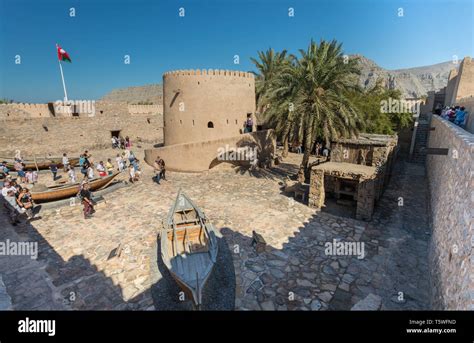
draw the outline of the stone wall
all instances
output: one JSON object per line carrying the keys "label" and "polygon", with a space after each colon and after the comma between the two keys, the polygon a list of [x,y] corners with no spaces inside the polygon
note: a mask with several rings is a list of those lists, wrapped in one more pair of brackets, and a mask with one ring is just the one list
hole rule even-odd
{"label": "stone wall", "polygon": [[428,155],[426,165],[430,188],[431,198],[432,224],[432,236],[430,250],[430,263],[433,286],[433,309],[468,310],[474,310],[474,290],[472,254],[474,226],[473,217],[474,206],[473,187],[473,178],[474,135],[437,116],[432,116],[431,125],[435,130],[430,132],[428,147],[433,148],[449,148],[449,155]]}
{"label": "stone wall", "polygon": [[[273,130],[265,130],[226,138],[197,142],[177,144],[154,149],[145,150],[145,161],[152,166],[158,155],[164,159],[168,170],[187,172],[199,172],[208,170],[214,167],[220,163],[225,163],[218,160],[219,150],[227,147],[231,149],[235,147],[257,147],[257,152],[258,160],[262,162],[275,156],[276,142],[275,134]],[[241,164],[237,162],[231,164]]]}
{"label": "stone wall", "polygon": [[224,70],[179,70],[167,72],[163,75],[164,133],[166,146],[175,144],[195,142],[214,139],[218,139],[235,136],[241,133],[248,113],[252,114],[255,123],[255,83],[254,74],[245,72]]}
{"label": "stone wall", "polygon": [[23,107],[24,116],[16,116],[9,112],[12,108],[20,111],[19,107],[15,107],[16,103],[0,106],[0,155],[12,155],[16,149],[20,149],[25,156],[52,154],[56,155],[65,152],[78,153],[87,148],[89,149],[110,147],[112,131],[119,131],[123,137],[128,136],[132,139],[132,143],[144,142],[157,144],[163,142],[163,119],[158,106],[153,107],[150,112],[141,107],[132,110],[132,115],[126,103],[97,102],[95,106],[95,113],[92,117],[87,115],[71,116],[61,116],[57,117],[50,115],[43,117],[28,116],[27,107]]}
{"label": "stone wall", "polygon": [[472,95],[472,96],[459,99],[457,103],[457,105],[465,107],[467,112],[468,112],[468,116],[466,124],[465,129],[471,133],[474,133],[474,95]]}

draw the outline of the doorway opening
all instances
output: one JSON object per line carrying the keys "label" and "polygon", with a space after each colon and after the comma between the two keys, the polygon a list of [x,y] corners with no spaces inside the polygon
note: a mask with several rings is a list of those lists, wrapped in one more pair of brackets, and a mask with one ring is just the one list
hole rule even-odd
{"label": "doorway opening", "polygon": [[120,136],[120,134],[121,130],[113,130],[115,131],[111,131],[111,137],[114,137],[119,138]]}

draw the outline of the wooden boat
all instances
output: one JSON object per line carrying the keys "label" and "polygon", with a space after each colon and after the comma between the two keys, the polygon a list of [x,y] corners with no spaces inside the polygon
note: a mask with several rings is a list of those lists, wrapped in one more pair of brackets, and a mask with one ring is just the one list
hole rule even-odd
{"label": "wooden boat", "polygon": [[[24,160],[23,163],[25,165],[24,170],[28,170],[29,169],[34,170],[38,167],[39,170],[49,169],[50,165],[54,163],[59,167],[57,168],[62,168],[63,166],[62,162],[62,158],[52,158],[48,159],[38,159],[36,162],[32,160]],[[9,158],[9,159],[0,159],[1,162],[6,161],[6,165],[10,170],[14,171],[14,159]],[[69,161],[71,166],[75,166],[79,163],[79,158],[70,158]]]}
{"label": "wooden boat", "polygon": [[194,302],[195,306],[199,308],[202,303],[202,292],[216,262],[218,250],[217,240],[214,227],[207,219],[203,212],[183,193],[179,191],[175,202],[170,210],[167,218],[163,225],[160,237],[162,260],[172,276],[181,288]]}
{"label": "wooden boat", "polygon": [[[33,200],[38,203],[45,202],[54,201],[74,197],[76,196],[79,190],[79,183],[75,183],[77,184],[62,185],[55,187],[49,188],[48,190],[40,192],[35,192],[32,189],[31,193]],[[118,172],[106,177],[94,179],[89,181],[90,190],[95,191],[107,187],[119,173]]]}

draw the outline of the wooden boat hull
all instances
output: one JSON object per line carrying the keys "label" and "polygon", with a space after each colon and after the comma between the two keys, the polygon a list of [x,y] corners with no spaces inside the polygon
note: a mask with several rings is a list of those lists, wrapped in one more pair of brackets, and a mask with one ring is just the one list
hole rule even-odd
{"label": "wooden boat hull", "polygon": [[[174,205],[171,209],[166,222],[164,223],[160,234],[161,254],[163,262],[178,285],[189,298],[193,300],[194,304],[199,307],[202,303],[202,292],[211,273],[216,262],[218,250],[215,230],[212,224],[207,221],[207,219],[200,209],[195,206],[185,195],[180,192]],[[185,210],[177,209],[177,203],[182,196],[186,199],[186,206],[191,209]],[[191,217],[185,222],[181,222],[176,219],[175,214],[183,214],[186,218],[186,213]]]}
{"label": "wooden boat hull", "polygon": [[[55,201],[64,199],[74,197],[76,196],[79,190],[79,185],[77,182],[76,184],[58,187],[53,188],[43,192],[31,192],[33,200],[37,203]],[[90,189],[91,191],[95,191],[103,188],[109,185],[117,175],[121,173],[116,173],[109,176],[102,178],[89,181]]]}
{"label": "wooden boat hull", "polygon": [[[42,159],[35,162],[30,160],[27,160],[23,161],[23,162],[25,166],[24,170],[28,170],[29,169],[34,170],[38,167],[39,170],[42,170],[49,169],[49,167],[53,162],[59,167],[57,168],[62,168],[63,166],[62,162],[62,158],[54,158],[52,159],[46,160]],[[10,159],[4,159],[0,161],[5,161],[7,162],[7,166],[10,170],[14,171],[14,160]],[[75,166],[79,163],[79,158],[70,158],[69,161],[71,166]]]}

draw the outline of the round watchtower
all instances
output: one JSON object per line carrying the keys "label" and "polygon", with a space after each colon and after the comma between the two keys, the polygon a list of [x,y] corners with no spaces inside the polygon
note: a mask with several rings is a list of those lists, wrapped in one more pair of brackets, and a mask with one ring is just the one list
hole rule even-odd
{"label": "round watchtower", "polygon": [[251,114],[255,123],[255,83],[254,74],[245,72],[222,70],[180,70],[167,72],[163,76],[163,86],[164,140],[165,146],[176,144],[212,140],[240,135],[248,115]]}

